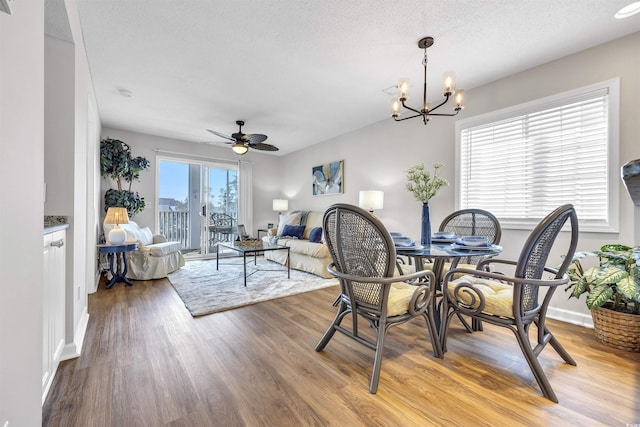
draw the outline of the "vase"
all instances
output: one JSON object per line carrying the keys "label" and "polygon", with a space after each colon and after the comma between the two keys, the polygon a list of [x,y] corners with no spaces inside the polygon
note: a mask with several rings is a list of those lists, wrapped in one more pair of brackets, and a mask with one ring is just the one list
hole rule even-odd
{"label": "vase", "polygon": [[422,210],[422,216],[421,239],[421,245],[431,245],[431,231],[430,216],[429,203],[423,203]]}

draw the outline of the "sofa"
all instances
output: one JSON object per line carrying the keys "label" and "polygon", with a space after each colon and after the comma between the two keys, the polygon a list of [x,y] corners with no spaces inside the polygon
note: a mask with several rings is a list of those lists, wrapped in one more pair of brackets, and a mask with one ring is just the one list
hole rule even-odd
{"label": "sofa", "polygon": [[[128,224],[121,224],[120,227],[126,232],[126,242],[138,242],[138,250],[127,254],[128,264],[128,268],[127,277],[134,280],[147,280],[163,278],[185,265],[184,257],[180,251],[180,242],[167,241],[165,237],[161,235],[153,235],[151,231],[148,227],[140,228],[137,223],[130,220]],[[104,235],[108,236],[110,231],[116,226],[112,224],[103,224]]]}
{"label": "sofa", "polygon": [[[267,235],[262,238],[263,242],[275,241],[279,244],[290,248],[290,255],[289,264],[291,268],[308,272],[326,278],[334,277],[327,272],[327,267],[332,261],[331,256],[327,247],[322,240],[315,242],[309,240],[314,229],[321,228],[324,212],[306,211],[294,211],[287,214],[280,215],[280,220],[277,228],[269,229]],[[287,261],[287,253],[283,251],[266,251],[264,255],[266,259],[286,265]],[[284,232],[287,225],[296,227],[302,233],[293,237]],[[317,237],[318,231],[322,234],[321,230],[316,230],[313,237]]]}

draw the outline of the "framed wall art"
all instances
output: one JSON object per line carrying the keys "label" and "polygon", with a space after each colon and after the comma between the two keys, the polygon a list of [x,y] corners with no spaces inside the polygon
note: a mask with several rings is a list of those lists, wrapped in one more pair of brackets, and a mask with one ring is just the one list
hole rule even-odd
{"label": "framed wall art", "polygon": [[344,160],[334,162],[312,167],[312,194],[315,196],[321,195],[340,194],[344,193]]}

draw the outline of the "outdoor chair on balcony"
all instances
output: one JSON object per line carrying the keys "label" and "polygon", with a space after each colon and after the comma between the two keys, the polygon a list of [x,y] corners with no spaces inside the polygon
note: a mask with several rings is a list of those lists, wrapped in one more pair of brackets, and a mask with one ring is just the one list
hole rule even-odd
{"label": "outdoor chair on balcony", "polygon": [[228,242],[233,240],[233,236],[235,232],[234,221],[233,217],[224,213],[212,213],[210,217],[209,232],[209,243],[212,247],[215,243],[222,242]]}
{"label": "outdoor chair on balcony", "polygon": [[[333,261],[328,268],[329,272],[340,280],[341,289],[338,312],[334,320],[316,346],[315,351],[322,351],[337,331],[374,350],[375,354],[369,392],[376,393],[378,386],[386,333],[390,327],[406,322],[419,315],[425,320],[435,357],[442,358],[442,353],[433,315],[431,301],[435,284],[433,272],[425,270],[402,276],[394,276],[396,265],[396,254],[393,240],[384,225],[367,211],[356,206],[344,204],[337,204],[328,208],[323,217],[323,226],[326,242]],[[376,332],[374,341],[360,333],[358,322],[359,317],[363,317]],[[350,327],[341,325],[342,321],[351,313],[352,323]],[[415,286],[405,282],[418,278],[422,280]]]}
{"label": "outdoor chair on balcony", "polygon": [[[451,317],[456,314],[461,314],[499,326],[509,328],[514,334],[529,366],[545,397],[557,404],[558,400],[537,358],[546,345],[550,344],[567,364],[576,365],[575,362],[549,330],[545,322],[547,309],[553,294],[558,286],[566,285],[569,280],[566,271],[573,257],[577,245],[578,235],[578,221],[576,213],[572,205],[563,205],[552,212],[536,226],[526,241],[517,261],[512,261],[493,258],[481,261],[475,269],[463,268],[451,269],[444,277],[442,287],[444,295],[443,311],[445,316],[442,332],[442,347],[445,352]],[[571,223],[569,241],[562,245],[563,257],[559,268],[547,267],[546,263],[558,235],[567,222]],[[537,334],[537,343],[533,347],[529,338],[529,331],[532,324],[536,324]],[[496,268],[509,270],[509,274],[495,272]],[[492,265],[491,272],[485,268]]]}

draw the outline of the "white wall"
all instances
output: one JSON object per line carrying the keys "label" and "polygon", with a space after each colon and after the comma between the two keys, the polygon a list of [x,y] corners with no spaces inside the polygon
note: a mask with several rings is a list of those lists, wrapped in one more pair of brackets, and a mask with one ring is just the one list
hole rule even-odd
{"label": "white wall", "polygon": [[11,2],[13,12],[11,16],[0,12],[0,153],[0,233],[3,243],[0,253],[0,269],[2,276],[0,283],[0,342],[2,346],[0,353],[0,426],[36,426],[41,425],[42,329],[42,290],[43,198],[44,70],[44,2],[32,1]]}
{"label": "white wall", "polygon": [[44,209],[46,215],[63,215],[69,218],[70,227],[67,232],[66,303],[65,331],[66,343],[62,359],[77,357],[80,353],[88,319],[88,303],[87,294],[96,280],[96,264],[95,247],[97,240],[95,207],[98,195],[95,190],[99,177],[97,158],[97,148],[100,125],[97,108],[89,108],[90,101],[95,107],[95,99],[76,8],[75,1],[67,0],[65,6],[69,28],[74,41],[65,41],[46,36],[45,41],[45,162],[44,178],[47,183],[47,198]]}
{"label": "white wall", "polygon": [[[283,194],[291,200],[289,208],[321,210],[334,203],[341,202],[357,204],[359,190],[372,189],[385,191],[384,209],[375,213],[391,231],[398,231],[418,239],[420,235],[421,206],[404,188],[406,171],[410,166],[423,162],[428,166],[439,160],[444,163],[443,176],[453,183],[455,159],[455,119],[470,117],[620,76],[621,85],[620,150],[620,166],[630,160],[640,158],[640,145],[637,140],[640,133],[640,72],[640,32],[541,66],[469,91],[465,110],[456,118],[433,118],[426,127],[417,119],[397,123],[389,119],[297,152],[284,157],[285,166],[282,170]],[[606,242],[617,242],[633,245],[640,244],[640,208],[634,207],[619,175],[611,177],[620,183],[620,233],[610,234],[581,233],[578,250],[589,250],[597,248]],[[313,166],[337,160],[345,160],[344,181],[345,191],[343,195],[311,196],[311,170]],[[567,300],[567,295],[561,289],[554,295],[552,316],[576,323],[591,324],[590,316],[583,300]],[[432,222],[436,227],[447,214],[455,209],[454,188],[450,185],[430,201]],[[516,258],[529,232],[514,230],[503,230],[504,257]],[[549,262],[559,261],[559,254],[552,254]],[[560,240],[563,244],[567,239],[564,234]]]}

